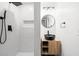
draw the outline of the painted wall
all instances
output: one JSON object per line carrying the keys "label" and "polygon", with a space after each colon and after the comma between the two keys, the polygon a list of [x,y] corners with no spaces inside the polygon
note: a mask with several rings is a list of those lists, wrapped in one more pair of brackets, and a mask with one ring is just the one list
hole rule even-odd
{"label": "painted wall", "polygon": [[[66,3],[68,2],[64,3],[66,2],[60,3],[55,3],[51,2],[53,3],[47,3],[49,4],[45,3],[48,5],[52,4],[50,5],[55,6],[55,10],[51,12],[56,14],[53,15],[55,16],[56,24],[56,40],[60,40],[62,44],[62,55],[65,56],[79,56],[79,46],[78,48],[79,44],[79,26],[78,28],[79,22],[79,3],[75,2],[77,3],[73,2],[75,3],[71,2],[73,3]],[[41,28],[44,30],[42,26]],[[62,23],[65,22],[65,24]]]}
{"label": "painted wall", "polygon": [[[3,8],[1,9],[0,10],[0,15],[3,16],[3,12],[6,8],[7,11],[6,16],[6,28],[7,26],[8,27],[8,25],[12,25],[12,32],[10,31],[8,31],[8,28],[7,28],[7,42],[6,40],[5,44],[1,45],[0,43],[0,55],[4,56],[5,54],[5,56],[10,55],[8,56],[12,55],[16,55],[18,48],[18,26],[16,20],[15,13],[14,12],[16,12],[16,8],[17,7],[13,6],[8,4],[10,3],[6,2],[1,3],[3,2],[0,3],[0,8]],[[0,21],[0,30],[1,28],[1,19]],[[3,41],[4,39],[4,33],[2,39]],[[11,6],[11,8],[7,7],[10,6]],[[14,11],[14,10],[15,10],[15,11]]]}
{"label": "painted wall", "polygon": [[[79,32],[79,26],[78,28],[79,22],[79,10],[78,12],[79,8],[79,3],[58,3],[57,7],[57,11],[56,24],[56,33],[57,37],[56,38],[60,40],[61,40],[62,44],[62,55],[69,56],[79,56],[79,46],[78,48],[79,44],[79,35],[78,37],[79,33],[78,30]],[[65,21],[66,22],[65,27],[61,26],[61,24]]]}
{"label": "painted wall", "polygon": [[55,5],[51,3],[48,3],[44,2],[46,3],[41,3],[40,6],[40,32],[41,36],[40,36],[42,40],[46,40],[45,39],[44,35],[47,34],[48,29],[50,34],[55,34],[56,30],[55,32],[56,28],[54,27],[56,27],[54,23],[53,27],[49,28],[44,27],[42,24],[42,20],[43,16],[48,15],[52,15],[55,19],[56,14],[56,10],[51,8],[47,10],[47,9],[43,7],[53,7]]}

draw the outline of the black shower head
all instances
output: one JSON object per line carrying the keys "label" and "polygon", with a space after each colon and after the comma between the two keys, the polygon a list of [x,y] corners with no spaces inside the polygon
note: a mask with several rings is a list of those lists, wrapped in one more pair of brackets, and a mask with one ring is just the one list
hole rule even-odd
{"label": "black shower head", "polygon": [[19,6],[23,4],[20,2],[10,2],[8,3],[12,3],[16,6]]}

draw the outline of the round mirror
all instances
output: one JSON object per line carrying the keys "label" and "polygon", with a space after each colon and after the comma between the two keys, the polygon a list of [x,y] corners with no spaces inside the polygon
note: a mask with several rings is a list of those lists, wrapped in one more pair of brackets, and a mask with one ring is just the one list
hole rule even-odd
{"label": "round mirror", "polygon": [[44,17],[43,15],[42,21],[42,25],[46,28],[50,28],[55,24],[55,20],[53,16],[51,15],[45,15]]}

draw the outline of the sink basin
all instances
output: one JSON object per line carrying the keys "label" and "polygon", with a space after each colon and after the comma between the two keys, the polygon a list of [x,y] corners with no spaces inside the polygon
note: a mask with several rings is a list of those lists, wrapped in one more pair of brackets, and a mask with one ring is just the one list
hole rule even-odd
{"label": "sink basin", "polygon": [[44,36],[46,40],[54,40],[55,39],[55,35],[51,34],[45,34]]}

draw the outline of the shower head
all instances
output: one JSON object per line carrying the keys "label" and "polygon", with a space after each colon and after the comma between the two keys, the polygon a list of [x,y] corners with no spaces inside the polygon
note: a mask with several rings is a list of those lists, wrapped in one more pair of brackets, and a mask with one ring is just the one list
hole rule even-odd
{"label": "shower head", "polygon": [[20,2],[8,2],[14,4],[16,6],[24,5]]}

